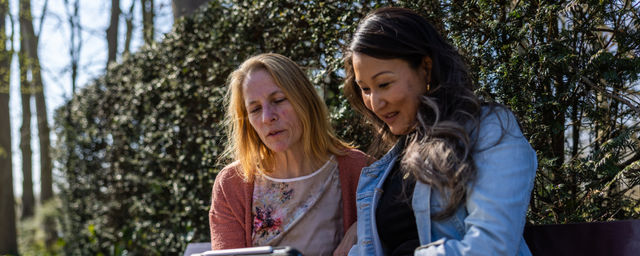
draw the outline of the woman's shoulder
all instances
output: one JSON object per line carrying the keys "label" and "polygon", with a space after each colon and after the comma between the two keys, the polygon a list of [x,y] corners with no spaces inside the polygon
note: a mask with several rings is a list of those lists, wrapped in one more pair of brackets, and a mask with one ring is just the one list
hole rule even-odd
{"label": "woman's shoulder", "polygon": [[487,148],[494,146],[499,143],[512,140],[526,140],[521,130],[518,119],[512,111],[507,106],[496,104],[495,105],[483,106],[476,126],[471,130],[470,134],[471,138],[475,140],[475,149],[481,151]]}
{"label": "woman's shoulder", "polygon": [[234,187],[238,188],[238,185],[243,184],[248,184],[247,180],[245,179],[241,169],[238,161],[236,161],[226,166],[216,175],[215,182],[216,185],[220,186],[233,188]]}
{"label": "woman's shoulder", "polygon": [[212,194],[212,203],[219,204],[229,204],[237,206],[246,206],[247,203],[250,203],[251,193],[253,187],[253,183],[247,181],[244,177],[239,166],[239,162],[234,162],[223,168],[217,175],[214,182]]}
{"label": "woman's shoulder", "polygon": [[489,126],[495,126],[495,128],[501,127],[507,129],[514,126],[519,127],[518,121],[516,117],[512,111],[508,107],[503,105],[495,104],[496,105],[483,106],[481,110],[480,121],[480,127]]}
{"label": "woman's shoulder", "polygon": [[365,167],[363,166],[367,166],[376,160],[372,158],[372,157],[361,151],[357,149],[353,148],[347,148],[344,150],[344,154],[335,156],[337,159],[339,164],[350,164]]}
{"label": "woman's shoulder", "polygon": [[474,131],[470,134],[474,144],[473,149],[473,153],[480,153],[492,148],[507,148],[516,146],[531,152],[532,152],[535,157],[535,152],[532,148],[528,140],[521,129],[518,119],[512,111],[506,106],[499,105],[494,107],[484,107],[482,111],[483,112],[478,125]]}
{"label": "woman's shoulder", "polygon": [[521,136],[520,125],[518,119],[507,106],[495,104],[497,105],[485,106],[482,107],[480,116],[478,122],[477,130],[479,137],[493,136],[497,135],[501,137],[505,131],[507,134],[516,133],[511,135]]}

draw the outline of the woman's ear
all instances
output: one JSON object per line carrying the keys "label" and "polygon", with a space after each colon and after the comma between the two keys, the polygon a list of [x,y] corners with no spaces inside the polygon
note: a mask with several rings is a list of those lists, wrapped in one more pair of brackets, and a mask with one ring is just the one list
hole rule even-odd
{"label": "woman's ear", "polygon": [[432,59],[428,56],[425,56],[422,61],[421,65],[421,69],[425,71],[426,82],[429,84],[431,81]]}

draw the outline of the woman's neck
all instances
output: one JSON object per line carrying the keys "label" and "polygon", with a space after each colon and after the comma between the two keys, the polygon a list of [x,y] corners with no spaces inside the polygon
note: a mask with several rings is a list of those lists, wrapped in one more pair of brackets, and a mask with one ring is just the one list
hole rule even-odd
{"label": "woman's neck", "polygon": [[323,156],[319,161],[310,156],[306,155],[303,150],[290,150],[275,154],[275,165],[272,172],[268,174],[270,177],[282,179],[286,179],[299,177],[308,175],[320,168],[329,157],[328,155]]}

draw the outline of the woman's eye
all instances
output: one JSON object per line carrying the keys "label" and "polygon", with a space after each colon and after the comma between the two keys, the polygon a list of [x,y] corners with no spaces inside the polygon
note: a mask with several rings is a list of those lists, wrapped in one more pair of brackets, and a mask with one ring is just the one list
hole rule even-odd
{"label": "woman's eye", "polygon": [[361,86],[360,90],[361,88],[362,93],[366,95],[370,94],[370,88],[365,88],[367,87],[363,88]]}
{"label": "woman's eye", "polygon": [[285,98],[282,98],[274,100],[275,103],[277,104],[285,101],[287,99]]}
{"label": "woman's eye", "polygon": [[254,107],[256,108],[252,108],[250,109],[250,113],[254,113],[258,112],[261,108],[259,107]]}
{"label": "woman's eye", "polygon": [[383,83],[377,86],[380,88],[383,88],[389,85],[391,83]]}

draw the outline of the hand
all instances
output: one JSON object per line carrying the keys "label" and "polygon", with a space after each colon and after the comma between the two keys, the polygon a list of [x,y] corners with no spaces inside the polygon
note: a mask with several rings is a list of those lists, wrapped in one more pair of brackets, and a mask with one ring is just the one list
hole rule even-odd
{"label": "hand", "polygon": [[348,254],[353,245],[357,243],[357,221],[350,226],[342,240],[333,253],[333,256],[344,256]]}

